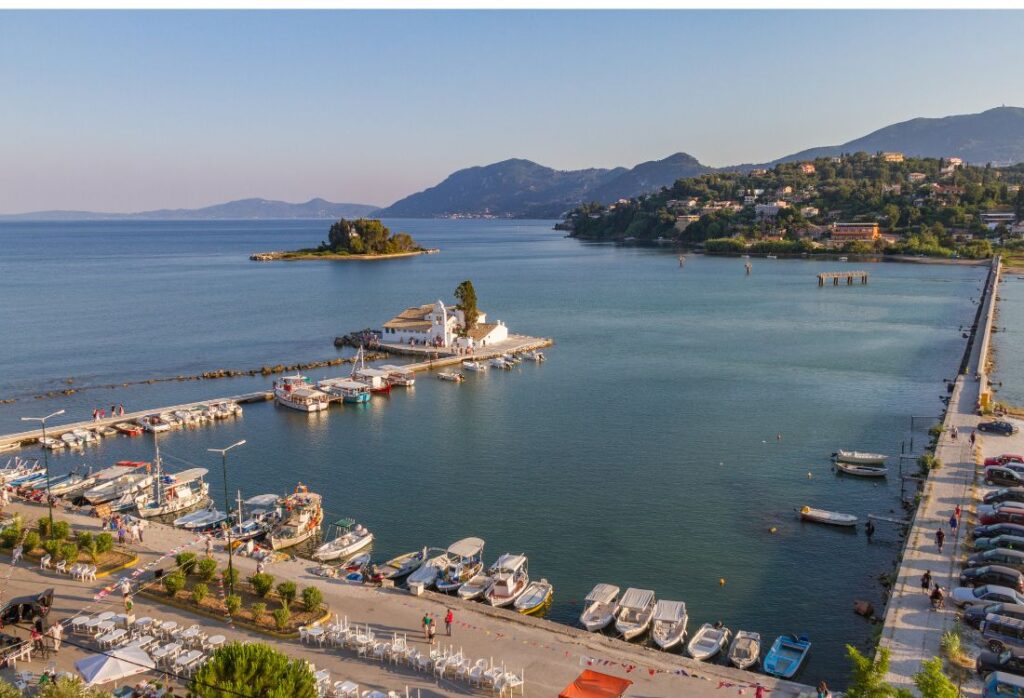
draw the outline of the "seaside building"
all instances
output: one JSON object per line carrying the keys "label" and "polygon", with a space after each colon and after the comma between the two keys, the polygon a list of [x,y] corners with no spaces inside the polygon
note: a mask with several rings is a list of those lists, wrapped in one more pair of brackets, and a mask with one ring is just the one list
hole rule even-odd
{"label": "seaside building", "polygon": [[475,327],[464,338],[457,335],[466,322],[462,311],[453,307],[447,307],[440,299],[433,303],[408,308],[383,324],[381,338],[383,343],[419,345],[448,349],[457,348],[468,349],[487,346],[508,339],[507,327],[502,322],[488,323],[486,313],[479,312]]}
{"label": "seaside building", "polygon": [[925,180],[928,176],[924,173],[918,172],[911,172],[908,176],[910,182],[917,183]]}
{"label": "seaside building", "polygon": [[813,206],[806,206],[800,209],[801,215],[807,218],[812,218],[818,216],[820,212],[819,209]]}
{"label": "seaside building", "polygon": [[831,236],[833,240],[837,242],[865,241],[872,242],[881,238],[881,234],[878,222],[862,222],[844,223],[836,222],[831,227]]}
{"label": "seaside building", "polygon": [[754,208],[755,216],[762,219],[767,218],[775,218],[781,210],[790,207],[787,201],[780,200],[760,204],[756,204]]}
{"label": "seaside building", "polygon": [[989,230],[993,230],[1001,224],[1011,228],[1016,222],[1016,214],[1012,211],[1005,211],[999,212],[991,211],[979,213],[980,222]]}

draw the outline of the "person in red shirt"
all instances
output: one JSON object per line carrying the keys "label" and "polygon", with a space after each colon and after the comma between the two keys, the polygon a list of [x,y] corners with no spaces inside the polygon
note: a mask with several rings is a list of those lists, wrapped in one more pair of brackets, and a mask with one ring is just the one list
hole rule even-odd
{"label": "person in red shirt", "polygon": [[454,618],[452,609],[448,609],[447,613],[444,619],[447,635],[451,637],[452,631],[452,625]]}

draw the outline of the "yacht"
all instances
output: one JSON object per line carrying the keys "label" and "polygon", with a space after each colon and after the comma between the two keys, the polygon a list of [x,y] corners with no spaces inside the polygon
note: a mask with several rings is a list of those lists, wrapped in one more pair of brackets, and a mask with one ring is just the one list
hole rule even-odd
{"label": "yacht", "polygon": [[[273,383],[275,399],[278,404],[300,411],[309,412],[316,412],[324,410],[329,406],[329,399],[328,395],[309,386],[306,377],[299,374],[292,376],[283,377]],[[215,410],[214,414],[220,414],[220,410]]]}

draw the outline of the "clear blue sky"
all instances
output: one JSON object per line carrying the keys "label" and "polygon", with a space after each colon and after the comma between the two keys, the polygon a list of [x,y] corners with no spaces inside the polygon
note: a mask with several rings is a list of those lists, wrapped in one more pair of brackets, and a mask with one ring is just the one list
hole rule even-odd
{"label": "clear blue sky", "polygon": [[59,208],[118,211],[200,206],[249,195],[298,201],[320,196],[335,201],[384,204],[433,184],[458,168],[522,156],[559,169],[627,165],[685,150],[712,166],[766,160],[808,147],[843,142],[898,120],[979,111],[1002,104],[1024,106],[1024,12],[571,12],[269,12],[8,12],[0,12],[0,213]]}

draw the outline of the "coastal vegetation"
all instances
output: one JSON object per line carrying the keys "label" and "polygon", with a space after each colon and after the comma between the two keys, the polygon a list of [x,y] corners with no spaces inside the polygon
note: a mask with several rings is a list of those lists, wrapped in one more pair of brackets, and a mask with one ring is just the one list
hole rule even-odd
{"label": "coastal vegetation", "polygon": [[[983,259],[992,255],[996,244],[1006,242],[1014,233],[1004,221],[992,227],[982,220],[982,213],[1024,214],[1024,167],[975,167],[951,160],[856,153],[804,162],[790,162],[746,172],[717,172],[681,179],[655,193],[605,205],[590,202],[567,213],[563,226],[575,237],[590,240],[670,241],[716,253],[752,252],[812,254],[818,252],[886,254]],[[879,235],[859,239],[833,238],[834,224],[838,222],[878,225]]]}
{"label": "coastal vegetation", "polygon": [[301,259],[384,258],[391,256],[402,256],[427,253],[431,251],[420,246],[409,234],[402,232],[393,233],[378,219],[359,218],[350,220],[343,218],[331,224],[327,238],[316,247],[282,252],[255,253],[250,258],[257,261],[267,261],[276,259],[293,260]]}
{"label": "coastal vegetation", "polygon": [[[847,653],[852,665],[850,684],[844,694],[848,698],[913,698],[914,693],[906,689],[897,688],[885,681],[890,662],[890,652],[888,648],[880,648],[874,658],[866,656],[851,645],[847,645]],[[957,687],[943,672],[942,660],[936,656],[923,662],[921,670],[914,674],[913,681],[921,698],[956,698],[959,694]]]}
{"label": "coastal vegetation", "polygon": [[263,643],[233,642],[216,651],[209,660],[197,671],[190,684],[190,694],[202,698],[232,698],[251,695],[266,698],[313,698],[317,695],[316,681],[308,662],[300,659],[293,659]]}
{"label": "coastal vegetation", "polygon": [[458,302],[456,306],[458,310],[462,311],[465,322],[459,331],[462,336],[466,336],[476,325],[479,315],[479,311],[477,305],[477,298],[474,286],[470,280],[466,280],[459,284],[454,293],[455,298]]}

